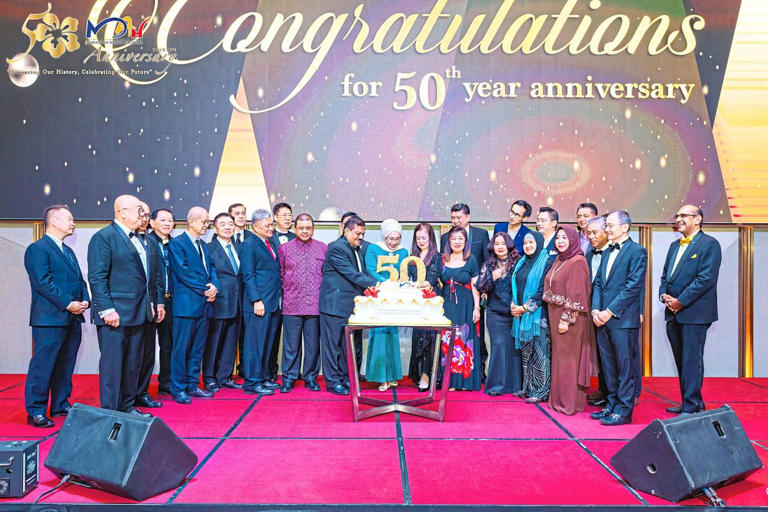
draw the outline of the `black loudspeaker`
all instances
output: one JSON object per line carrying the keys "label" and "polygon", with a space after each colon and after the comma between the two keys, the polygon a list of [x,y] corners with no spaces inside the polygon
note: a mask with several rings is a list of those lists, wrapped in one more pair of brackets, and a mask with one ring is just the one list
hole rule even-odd
{"label": "black loudspeaker", "polygon": [[746,435],[740,422],[731,408],[726,405],[717,409],[665,420],[655,420],[611,458],[611,463],[621,476],[634,488],[674,502],[699,494],[705,488],[722,486],[743,479],[762,467],[762,463]]}
{"label": "black loudspeaker", "polygon": [[120,412],[77,404],[71,408],[46,460],[44,465],[58,476],[71,475],[72,479],[113,494],[141,501],[178,486],[197,464],[197,457],[161,419],[154,417],[144,418]]}

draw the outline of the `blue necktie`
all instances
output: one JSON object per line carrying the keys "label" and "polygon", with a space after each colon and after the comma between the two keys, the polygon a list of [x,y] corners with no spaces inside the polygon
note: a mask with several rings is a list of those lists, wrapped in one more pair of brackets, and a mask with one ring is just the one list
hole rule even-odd
{"label": "blue necktie", "polygon": [[229,259],[234,270],[235,274],[237,274],[239,269],[235,258],[233,253],[231,244],[227,244],[226,247]]}

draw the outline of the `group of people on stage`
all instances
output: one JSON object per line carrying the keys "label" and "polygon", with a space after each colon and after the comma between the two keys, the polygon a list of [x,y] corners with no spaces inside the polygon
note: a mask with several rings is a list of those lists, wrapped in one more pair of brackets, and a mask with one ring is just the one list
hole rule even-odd
{"label": "group of people on stage", "polygon": [[[482,390],[492,396],[512,393],[530,403],[548,402],[550,408],[566,415],[584,411],[587,401],[603,408],[591,416],[605,425],[629,424],[640,393],[639,329],[643,319],[647,251],[629,237],[631,218],[624,210],[601,215],[592,202],[578,206],[576,228],[560,224],[559,213],[549,206],[538,209],[535,232],[524,225],[534,212],[528,202],[519,199],[510,206],[509,221],[497,224],[492,232],[470,225],[470,208],[460,202],[451,208],[451,228],[437,242],[434,228],[426,222],[416,225],[410,250],[402,245],[403,227],[393,218],[381,222],[381,242],[365,242],[366,222],[351,211],[341,216],[341,237],[327,245],[314,238],[314,220],[306,212],[294,218],[289,204],[253,211],[248,229],[244,204],[234,204],[211,220],[206,208],[190,208],[185,233],[171,237],[176,222],[170,209],[152,210],[135,196],[123,195],[114,201],[114,221],[94,234],[88,246],[88,289],[74,253],[63,241],[76,227],[69,208],[54,204],[44,211],[45,236],[28,247],[24,258],[32,289],[31,321],[34,346],[24,396],[30,425],[52,427],[51,416],[67,415],[84,311],[90,308],[100,347],[99,382],[101,407],[148,417],[140,408],[162,407],[149,393],[157,340],[160,350],[158,390],[181,404],[212,396],[224,386],[259,395],[290,392],[299,378],[310,391],[321,391],[318,381],[321,365],[327,391],[340,395],[350,394],[348,368],[343,342],[344,327],[354,308],[354,297],[389,277],[380,264],[382,255],[398,264],[409,255],[423,259],[428,284],[443,297],[445,316],[451,320],[473,365],[470,373],[439,372],[436,379],[449,378],[451,390]],[[658,296],[666,308],[667,330],[680,377],[682,404],[669,411],[685,414],[702,411],[703,350],[707,329],[717,318],[716,288],[721,256],[719,242],[702,232],[703,211],[689,204],[679,208],[672,226],[684,236],[669,247]],[[402,380],[399,334],[395,326],[371,329],[364,376],[385,391]],[[434,351],[441,349],[438,335],[414,328],[407,375],[422,392],[429,388]],[[356,368],[362,367],[362,334],[355,333]],[[599,391],[588,397],[587,391],[594,375],[599,375]],[[201,239],[211,225],[216,233],[209,243]],[[486,326],[490,335],[490,351],[484,340]],[[282,360],[277,366],[281,336]]]}

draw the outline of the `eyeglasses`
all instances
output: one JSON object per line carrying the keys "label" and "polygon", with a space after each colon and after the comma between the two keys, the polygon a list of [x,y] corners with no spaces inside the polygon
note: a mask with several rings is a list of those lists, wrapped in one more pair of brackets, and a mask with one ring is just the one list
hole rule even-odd
{"label": "eyeglasses", "polygon": [[691,217],[695,217],[696,215],[697,214],[679,213],[673,216],[673,220],[675,220],[679,218]]}
{"label": "eyeglasses", "polygon": [[286,213],[288,214],[280,214],[275,217],[284,218],[293,218],[293,215],[290,213]]}
{"label": "eyeglasses", "polygon": [[514,218],[522,217],[522,215],[517,213],[517,212],[510,210],[509,215],[511,217],[516,217]]}

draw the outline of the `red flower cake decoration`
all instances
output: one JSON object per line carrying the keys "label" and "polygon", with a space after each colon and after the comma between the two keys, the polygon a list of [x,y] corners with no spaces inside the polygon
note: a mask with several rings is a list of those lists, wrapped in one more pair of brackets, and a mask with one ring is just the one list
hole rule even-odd
{"label": "red flower cake decoration", "polygon": [[368,297],[370,297],[377,298],[378,296],[379,290],[372,286],[370,287],[369,287],[364,291],[364,295]]}

